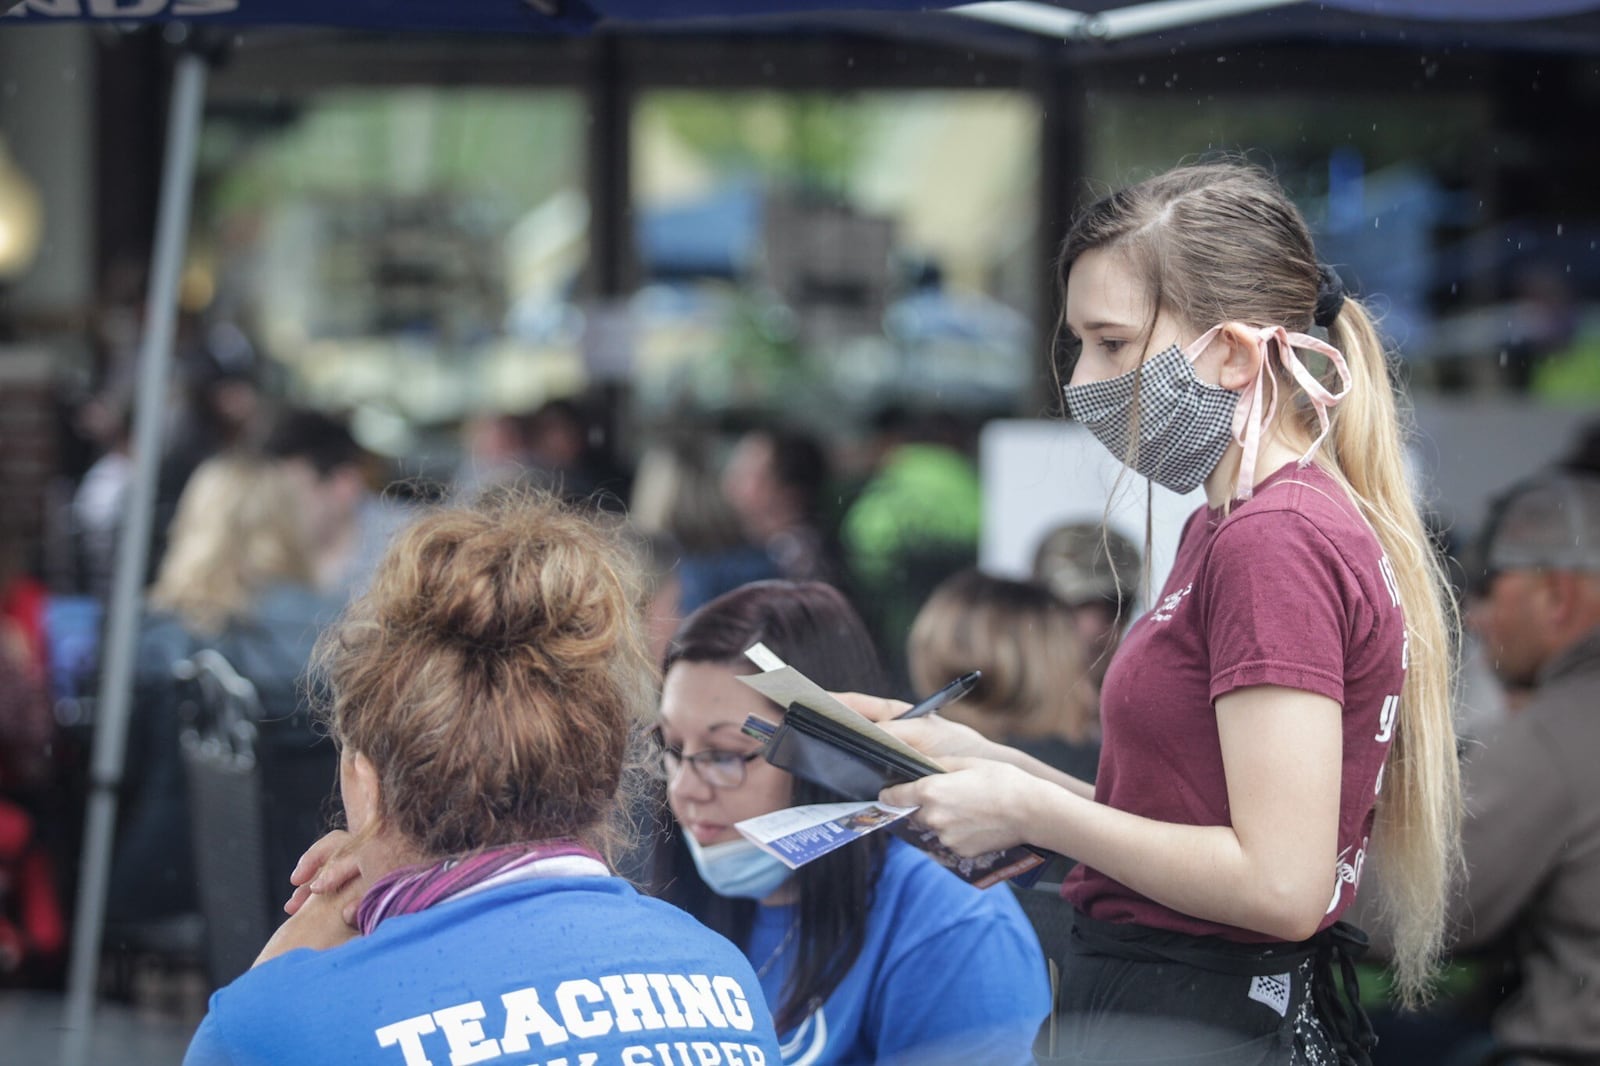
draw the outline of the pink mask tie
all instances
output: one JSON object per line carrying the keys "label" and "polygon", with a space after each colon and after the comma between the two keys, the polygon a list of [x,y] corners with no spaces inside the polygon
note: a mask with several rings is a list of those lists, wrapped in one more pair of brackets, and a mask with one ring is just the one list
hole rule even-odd
{"label": "pink mask tie", "polygon": [[[1308,465],[1330,432],[1331,426],[1328,409],[1340,402],[1350,391],[1351,377],[1343,354],[1327,343],[1302,333],[1290,332],[1278,325],[1254,330],[1261,357],[1257,377],[1242,390],[1234,416],[1233,435],[1243,449],[1234,498],[1244,500],[1252,497],[1255,480],[1255,471],[1263,429],[1274,417],[1278,403],[1278,384],[1275,375],[1268,372],[1273,352],[1304,391],[1317,413],[1321,432],[1298,462],[1302,468]],[[1313,376],[1295,353],[1296,347],[1318,352],[1327,357],[1336,370],[1341,382],[1339,392],[1332,392]],[[1271,396],[1264,401],[1264,381],[1271,384]]]}

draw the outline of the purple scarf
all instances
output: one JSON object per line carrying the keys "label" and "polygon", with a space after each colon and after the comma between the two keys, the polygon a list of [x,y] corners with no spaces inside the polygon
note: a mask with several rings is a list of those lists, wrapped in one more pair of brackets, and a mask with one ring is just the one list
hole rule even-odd
{"label": "purple scarf", "polygon": [[518,881],[549,877],[608,876],[611,872],[597,852],[572,840],[535,843],[519,843],[425,865],[402,867],[380,878],[364,895],[357,912],[357,924],[363,935],[370,935],[383,920],[398,915],[416,913],[443,902],[456,899]]}

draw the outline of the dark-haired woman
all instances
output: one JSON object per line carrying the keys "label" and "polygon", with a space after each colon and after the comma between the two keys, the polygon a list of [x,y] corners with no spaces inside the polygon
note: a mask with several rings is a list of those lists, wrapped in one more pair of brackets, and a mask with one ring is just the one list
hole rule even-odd
{"label": "dark-haired woman", "polygon": [[737,679],[755,671],[741,653],[757,641],[818,682],[843,689],[881,684],[881,672],[863,625],[840,593],[823,583],[754,583],[709,602],[684,623],[667,654],[660,720],[669,802],[678,827],[663,855],[667,896],[743,948],[774,1011],[785,1063],[818,1066],[837,1063],[1015,1063],[1031,1061],[1030,1047],[1049,1004],[1045,965],[1033,932],[1009,891],[974,889],[921,853],[884,833],[873,834],[792,872],[738,836],[734,823],[789,806],[840,799],[766,763],[739,727],[750,713],[776,719],[782,710]]}
{"label": "dark-haired woman", "polygon": [[320,659],[333,698],[327,721],[341,750],[340,783],[349,828],[302,865],[322,867],[316,894],[297,893],[293,911],[252,970],[216,994],[185,1060],[187,1064],[363,1063],[414,1066],[430,1063],[770,1066],[779,1059],[770,1017],[753,970],[738,951],[676,909],[637,893],[604,862],[629,743],[654,699],[654,670],[645,651],[630,561],[605,530],[551,501],[499,499],[468,511],[441,511],[425,517],[396,539],[368,592],[322,643]]}

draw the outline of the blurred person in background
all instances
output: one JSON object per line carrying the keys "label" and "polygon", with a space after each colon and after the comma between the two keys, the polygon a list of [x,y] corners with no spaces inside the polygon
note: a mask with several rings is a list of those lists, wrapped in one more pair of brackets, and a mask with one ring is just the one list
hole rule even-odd
{"label": "blurred person in background", "polygon": [[66,931],[48,852],[38,836],[37,805],[42,791],[51,784],[56,729],[48,694],[41,622],[35,615],[32,593],[19,593],[20,586],[32,580],[24,578],[12,515],[0,515],[0,589],[8,589],[7,610],[0,613],[0,983],[53,964],[65,945]]}
{"label": "blurred person in background", "polygon": [[1579,432],[1560,461],[1560,468],[1575,473],[1600,477],[1600,420],[1594,420],[1585,425]]}
{"label": "blurred person in background", "polygon": [[207,458],[229,451],[258,445],[265,415],[261,383],[262,366],[254,345],[239,327],[229,322],[204,323],[187,316],[180,319],[176,377],[178,382],[177,402],[171,406],[162,457],[159,464],[156,501],[152,529],[150,565],[152,573],[165,555],[167,535],[181,494],[194,470]]}
{"label": "blurred person in background", "polygon": [[0,705],[0,789],[14,796],[41,785],[48,778],[54,723],[48,696],[49,669],[44,607],[48,595],[42,584],[28,574],[22,560],[23,548],[14,511],[0,514],[0,660],[4,666],[7,683],[0,686],[6,701]]}
{"label": "blurred person in background", "polygon": [[173,665],[208,647],[221,653],[241,675],[254,684],[269,715],[303,710],[301,681],[319,630],[337,614],[338,604],[315,590],[313,557],[304,509],[287,472],[278,464],[253,456],[230,454],[206,460],[195,471],[182,495],[158,578],[146,596],[150,611],[140,635],[125,784],[125,819],[118,840],[106,913],[112,921],[136,921],[188,912],[196,907],[195,875],[189,837],[188,800],[179,747],[178,693]]}
{"label": "blurred person in background", "polygon": [[116,561],[116,550],[133,473],[130,415],[123,401],[109,394],[88,399],[76,417],[80,430],[100,451],[85,472],[73,495],[71,503],[72,528],[77,538],[83,591],[102,604],[109,602]]}
{"label": "blurred person in background", "polygon": [[281,464],[296,486],[308,524],[316,586],[333,596],[346,600],[361,593],[393,535],[412,518],[411,508],[375,493],[371,486],[371,456],[355,440],[344,422],[321,412],[304,410],[287,412],[276,421],[264,444],[264,453]]}
{"label": "blurred person in background", "polygon": [[515,487],[555,493],[568,501],[591,501],[608,505],[616,501],[594,499],[599,489],[612,487],[615,479],[596,471],[590,440],[590,421],[582,405],[570,399],[554,399],[525,414],[488,413],[472,417],[462,426],[464,454],[455,479],[453,498],[468,503],[485,491]]}
{"label": "blurred person in background", "polygon": [[608,868],[629,789],[628,772],[656,693],[655,667],[645,653],[634,567],[620,536],[549,498],[499,493],[467,509],[434,510],[402,533],[385,556],[370,590],[327,635],[318,656],[331,698],[325,716],[341,755],[338,777],[349,829],[323,838],[303,860],[291,912],[251,970],[215,995],[185,1060],[189,1066],[297,1063],[549,1062],[596,1063],[778,1062],[778,1049],[756,976],[738,951],[678,910],[641,895]]}
{"label": "blurred person in background", "polygon": [[1085,664],[1093,686],[1093,698],[1098,705],[1099,691],[1114,655],[1132,619],[1135,600],[1132,590],[1138,587],[1142,573],[1141,553],[1126,537],[1099,524],[1071,523],[1054,528],[1041,539],[1034,556],[1033,576],[1071,609],[1085,650]]}
{"label": "blurred person in background", "polygon": [[779,720],[784,711],[737,679],[756,670],[742,653],[757,641],[819,684],[856,690],[882,684],[882,673],[865,628],[840,592],[822,583],[767,581],[745,586],[709,602],[685,621],[666,658],[659,727],[669,804],[677,825],[659,852],[665,896],[738,944],[756,970],[782,1039],[783,1063],[829,1066],[839,1063],[913,1064],[1024,1064],[1048,1002],[1045,964],[1036,939],[1013,895],[1004,889],[980,890],[960,880],[925,853],[885,833],[871,834],[793,871],[739,836],[735,822],[799,804],[838,801],[839,795],[789,775],[759,757],[760,743],[739,731],[748,714]]}
{"label": "blurred person in background", "polygon": [[487,490],[516,482],[522,476],[530,463],[522,420],[512,413],[481,412],[466,419],[460,428],[462,455],[453,479],[451,498],[460,503],[470,503]]}
{"label": "blurred person in background", "polygon": [[921,699],[962,674],[979,669],[984,675],[970,694],[940,712],[947,719],[970,726],[990,739],[1016,748],[1081,780],[1093,782],[1098,762],[1100,728],[1095,684],[1087,672],[1088,657],[1075,612],[1040,584],[998,578],[973,569],[958,573],[940,584],[915,618],[908,644],[908,660],[913,691]]}
{"label": "blurred person in background", "polygon": [[843,516],[840,533],[849,587],[879,647],[885,649],[893,687],[904,691],[907,681],[903,652],[914,615],[937,584],[952,573],[976,565],[982,518],[982,494],[978,473],[953,418],[935,413],[915,414],[890,406],[874,418],[876,467]]}
{"label": "blurred person in background", "polygon": [[8,984],[16,975],[50,966],[57,961],[66,941],[65,921],[57,894],[52,864],[32,809],[32,800],[50,780],[51,744],[55,730],[44,686],[28,666],[15,634],[0,622],[0,984]]}
{"label": "blurred person in background", "polygon": [[1520,975],[1520,987],[1492,1016],[1497,1061],[1530,1065],[1600,1061],[1600,838],[1600,778],[1593,765],[1600,750],[1600,476],[1556,471],[1513,486],[1498,499],[1484,536],[1485,550],[1467,618],[1499,679],[1528,693],[1528,699],[1468,754],[1463,776],[1467,807],[1462,843],[1469,871],[1464,890],[1452,897],[1450,915],[1456,951],[1508,941]]}
{"label": "blurred person in background", "polygon": [[47,587],[29,570],[20,510],[12,500],[0,512],[0,625],[8,635],[8,641],[14,654],[32,677],[42,682],[48,673],[49,658],[46,625]]}
{"label": "blurred person in background", "polygon": [[708,454],[710,443],[696,438],[681,437],[649,446],[640,459],[633,485],[629,511],[634,526],[647,536],[665,534],[682,549],[677,568],[680,593],[679,610],[686,615],[716,597],[746,583],[780,576],[777,567],[763,548],[746,538],[737,513],[724,495]]}
{"label": "blurred person in background", "polygon": [[589,468],[589,423],[582,409],[571,400],[558,399],[546,402],[524,419],[524,431],[529,468],[525,484],[531,488],[553,492],[570,501],[587,501],[600,486],[597,478]]}
{"label": "blurred person in background", "polygon": [[722,474],[723,493],[737,514],[748,539],[764,547],[782,577],[792,580],[836,580],[839,571],[823,520],[822,494],[829,482],[830,468],[827,453],[815,436],[792,428],[756,428],[744,433],[733,450]]}
{"label": "blurred person in background", "polygon": [[673,635],[681,624],[684,614],[682,607],[682,582],[676,571],[683,551],[672,537],[664,533],[644,534],[634,530],[632,537],[641,569],[643,614],[647,643],[653,662],[659,663],[665,659]]}

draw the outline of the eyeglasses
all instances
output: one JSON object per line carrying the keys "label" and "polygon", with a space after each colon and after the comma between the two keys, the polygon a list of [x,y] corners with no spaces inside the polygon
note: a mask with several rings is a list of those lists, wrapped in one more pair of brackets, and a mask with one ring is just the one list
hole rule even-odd
{"label": "eyeglasses", "polygon": [[667,746],[658,736],[660,769],[663,780],[669,781],[675,778],[685,764],[689,765],[702,782],[716,788],[737,788],[745,782],[747,764],[760,757],[759,753],[741,753],[712,749],[685,755],[679,747]]}

